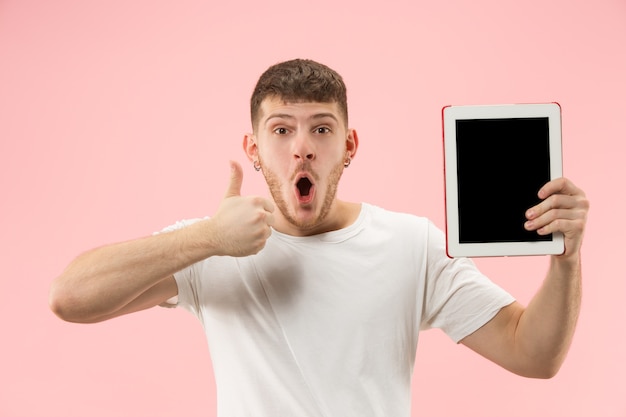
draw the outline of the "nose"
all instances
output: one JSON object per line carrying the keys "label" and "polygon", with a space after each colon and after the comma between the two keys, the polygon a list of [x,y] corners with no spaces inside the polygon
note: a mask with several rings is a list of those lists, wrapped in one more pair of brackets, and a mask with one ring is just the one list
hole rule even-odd
{"label": "nose", "polygon": [[295,160],[306,160],[311,161],[315,159],[315,154],[314,145],[311,139],[307,133],[299,133],[295,139],[293,152]]}

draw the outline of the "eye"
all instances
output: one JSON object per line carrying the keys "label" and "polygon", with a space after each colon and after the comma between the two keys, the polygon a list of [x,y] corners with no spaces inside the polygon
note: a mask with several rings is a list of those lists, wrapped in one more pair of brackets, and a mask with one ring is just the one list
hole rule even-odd
{"label": "eye", "polygon": [[315,128],[314,132],[320,134],[327,134],[332,132],[330,128],[325,126],[321,126]]}
{"label": "eye", "polygon": [[279,135],[283,135],[287,134],[288,130],[286,128],[282,127],[277,127],[279,128],[274,129],[274,133],[278,134]]}

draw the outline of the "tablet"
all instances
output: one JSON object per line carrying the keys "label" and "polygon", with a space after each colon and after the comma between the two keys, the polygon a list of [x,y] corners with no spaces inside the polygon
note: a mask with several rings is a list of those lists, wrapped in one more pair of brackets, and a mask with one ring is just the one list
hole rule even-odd
{"label": "tablet", "polygon": [[445,106],[442,111],[443,126],[447,253],[449,257],[474,257],[544,255],[560,254],[564,252],[563,236],[559,233],[543,236],[524,228],[526,210],[540,202],[537,193],[544,184],[551,180],[562,176],[561,129],[561,109],[557,103],[516,104],[473,106]]}

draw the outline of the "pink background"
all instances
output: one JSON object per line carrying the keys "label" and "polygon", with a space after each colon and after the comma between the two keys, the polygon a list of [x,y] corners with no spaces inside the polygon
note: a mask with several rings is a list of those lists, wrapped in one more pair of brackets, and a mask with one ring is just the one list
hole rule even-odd
{"label": "pink background", "polygon": [[[623,0],[435,1],[372,2],[325,0],[313,2],[160,1],[0,0],[0,218],[2,233],[0,260],[4,275],[0,282],[0,416],[214,416],[215,398],[210,361],[200,324],[187,312],[154,309],[94,326],[60,322],[47,308],[48,285],[78,253],[98,245],[146,235],[179,219],[212,214],[218,204],[228,181],[228,158],[246,162],[239,143],[249,129],[248,98],[259,73],[277,61],[304,56],[325,62],[343,74],[348,86],[352,128],[357,128],[361,142],[359,153],[342,180],[341,197],[427,216],[443,227],[444,212],[440,110],[443,105],[559,101],[563,109],[564,172],[586,191],[592,204],[584,247],[584,303],[577,333],[565,366],[553,380],[530,380],[511,375],[449,340],[438,330],[422,333],[415,372],[413,415],[448,416],[458,413],[473,416],[626,416],[626,348],[624,319],[624,225],[626,54],[626,4]],[[543,280],[547,257],[478,260],[481,268],[522,301],[526,303]],[[243,193],[265,193],[262,177],[246,164]]]}

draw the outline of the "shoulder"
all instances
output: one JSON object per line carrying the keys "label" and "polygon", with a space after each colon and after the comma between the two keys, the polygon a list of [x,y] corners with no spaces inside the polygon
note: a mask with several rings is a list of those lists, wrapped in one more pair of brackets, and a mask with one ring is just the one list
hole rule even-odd
{"label": "shoulder", "polygon": [[373,224],[403,229],[408,228],[412,229],[417,228],[427,230],[433,223],[427,218],[413,214],[388,210],[372,204],[364,203],[363,208],[369,215]]}
{"label": "shoulder", "polygon": [[367,228],[369,231],[381,236],[385,235],[410,245],[411,244],[417,244],[421,247],[428,247],[432,249],[439,249],[443,247],[445,252],[445,237],[443,231],[434,224],[429,218],[413,214],[388,210],[374,205],[363,203],[363,209],[368,217]]}

